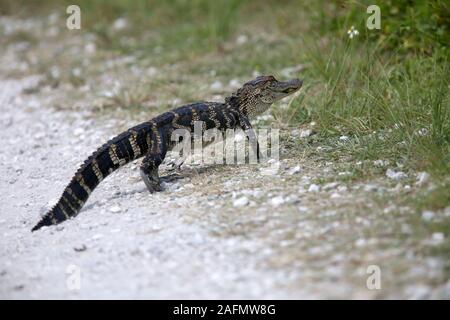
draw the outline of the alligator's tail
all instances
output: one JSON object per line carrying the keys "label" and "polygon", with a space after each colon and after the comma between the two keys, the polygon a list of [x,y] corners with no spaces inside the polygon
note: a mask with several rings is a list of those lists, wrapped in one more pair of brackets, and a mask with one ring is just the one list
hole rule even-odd
{"label": "alligator's tail", "polygon": [[129,130],[117,136],[102,146],[88,158],[75,174],[71,181],[65,189],[61,197],[57,203],[32,229],[33,232],[44,226],[55,225],[77,215],[87,200],[90,194],[100,183],[104,179],[111,173],[127,163],[144,155],[148,148],[149,141],[148,136],[150,129],[148,125],[144,123]]}

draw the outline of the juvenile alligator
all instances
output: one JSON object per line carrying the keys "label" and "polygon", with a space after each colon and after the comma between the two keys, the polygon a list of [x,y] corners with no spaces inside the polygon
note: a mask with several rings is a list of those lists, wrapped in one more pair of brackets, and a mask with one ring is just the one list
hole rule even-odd
{"label": "juvenile alligator", "polygon": [[[158,168],[164,159],[167,151],[171,150],[173,144],[170,140],[172,133],[175,129],[183,128],[193,132],[195,121],[202,121],[205,129],[217,128],[222,131],[229,129],[241,128],[247,132],[252,132],[250,119],[264,112],[275,102],[297,91],[302,85],[302,81],[295,79],[282,82],[277,80],[272,76],[260,76],[246,83],[233,94],[225,99],[225,103],[207,102],[202,102],[186,105],[164,113],[148,121],[133,127],[115,137],[102,146],[90,156],[78,170],[64,191],[58,202],[31,230],[34,231],[46,226],[57,224],[77,215],[93,190],[110,174],[122,166],[140,157],[144,157],[140,169],[141,175],[148,189],[151,193],[162,190],[159,179]],[[259,150],[257,154],[259,159]]]}

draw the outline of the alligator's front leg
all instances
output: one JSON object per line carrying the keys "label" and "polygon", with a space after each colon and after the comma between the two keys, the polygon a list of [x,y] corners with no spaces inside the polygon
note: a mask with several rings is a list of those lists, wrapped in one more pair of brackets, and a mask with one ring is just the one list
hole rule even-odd
{"label": "alligator's front leg", "polygon": [[[240,126],[246,133],[249,140],[250,144],[252,147],[254,152],[256,152],[257,158],[258,163],[262,157],[260,150],[259,144],[255,131],[252,126],[249,120],[246,116],[242,115],[239,118]],[[255,149],[255,145],[256,143],[256,147]]]}

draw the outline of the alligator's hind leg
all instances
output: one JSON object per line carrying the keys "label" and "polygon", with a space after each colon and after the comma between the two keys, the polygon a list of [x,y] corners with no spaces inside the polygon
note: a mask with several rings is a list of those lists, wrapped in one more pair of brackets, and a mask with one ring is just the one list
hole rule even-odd
{"label": "alligator's hind leg", "polygon": [[163,190],[160,184],[160,179],[158,173],[158,167],[162,162],[166,152],[155,154],[149,152],[145,157],[141,165],[140,172],[142,178],[148,189],[150,193],[152,193]]}

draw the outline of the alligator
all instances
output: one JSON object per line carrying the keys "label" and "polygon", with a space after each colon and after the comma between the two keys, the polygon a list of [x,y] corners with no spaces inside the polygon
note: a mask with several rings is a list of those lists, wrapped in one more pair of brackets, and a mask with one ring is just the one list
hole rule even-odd
{"label": "alligator", "polygon": [[[279,81],[273,76],[260,76],[246,83],[230,96],[225,98],[225,102],[202,102],[185,105],[164,113],[148,121],[135,126],[116,136],[97,149],[79,168],[66,188],[56,205],[52,207],[32,229],[33,232],[45,226],[55,225],[77,215],[94,189],[111,173],[130,162],[139,158],[144,157],[140,167],[140,174],[150,193],[162,191],[158,171],[158,167],[163,161],[167,152],[174,147],[171,136],[175,129],[184,129],[194,132],[194,122],[201,121],[205,130],[215,128],[221,131],[238,128],[243,129],[249,138],[255,138],[250,119],[266,111],[275,102],[295,92],[301,88],[303,82],[298,79]],[[259,161],[259,146],[256,142],[257,148],[256,152]]]}

